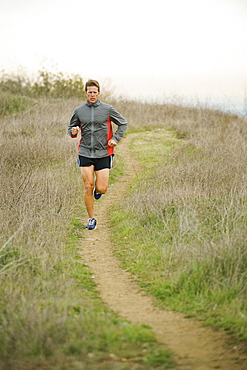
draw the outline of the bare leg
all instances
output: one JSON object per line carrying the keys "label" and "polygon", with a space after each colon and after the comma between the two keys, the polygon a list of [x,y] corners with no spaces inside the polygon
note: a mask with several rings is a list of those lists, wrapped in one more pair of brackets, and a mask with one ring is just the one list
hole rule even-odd
{"label": "bare leg", "polygon": [[102,193],[100,194],[105,194],[108,188],[109,176],[109,170],[110,169],[106,168],[95,172],[96,178],[96,188],[97,192]]}
{"label": "bare leg", "polygon": [[94,184],[94,165],[87,167],[81,167],[82,181],[83,179],[84,187],[84,202],[89,218],[94,218],[94,198],[93,194]]}
{"label": "bare leg", "polygon": [[[94,197],[93,193],[94,185],[94,165],[87,167],[81,167],[81,172],[84,185],[84,202],[89,218],[94,218]],[[106,193],[107,189],[108,189],[109,173],[109,169],[106,168],[95,172],[96,178],[96,190],[102,194]]]}

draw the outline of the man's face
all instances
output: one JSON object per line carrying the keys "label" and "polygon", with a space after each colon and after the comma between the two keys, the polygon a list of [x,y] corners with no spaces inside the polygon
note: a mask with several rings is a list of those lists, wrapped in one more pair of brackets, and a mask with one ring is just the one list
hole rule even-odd
{"label": "man's face", "polygon": [[87,87],[87,89],[86,94],[88,99],[87,99],[89,103],[95,103],[98,99],[99,94],[100,96],[100,92],[99,92],[97,87],[93,86],[91,86]]}

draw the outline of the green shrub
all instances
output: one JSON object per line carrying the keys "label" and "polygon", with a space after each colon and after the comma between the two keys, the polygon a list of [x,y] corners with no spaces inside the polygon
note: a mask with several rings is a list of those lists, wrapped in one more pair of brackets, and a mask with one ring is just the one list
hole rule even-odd
{"label": "green shrub", "polygon": [[84,97],[84,85],[82,77],[80,75],[76,74],[69,75],[61,72],[50,72],[43,69],[38,71],[37,75],[32,79],[26,75],[23,71],[16,74],[15,73],[9,74],[2,71],[0,77],[0,92],[18,96],[24,96],[32,98],[66,98],[77,97],[81,98]]}
{"label": "green shrub", "polygon": [[33,103],[31,99],[27,97],[16,95],[14,95],[11,93],[0,91],[0,116],[5,116],[3,115],[18,113],[26,110]]}

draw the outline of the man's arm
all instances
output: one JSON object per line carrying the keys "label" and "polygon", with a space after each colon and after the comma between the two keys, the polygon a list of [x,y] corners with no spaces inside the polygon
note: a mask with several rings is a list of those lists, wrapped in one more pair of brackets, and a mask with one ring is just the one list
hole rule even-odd
{"label": "man's arm", "polygon": [[70,123],[68,127],[68,134],[73,138],[77,137],[78,131],[79,133],[80,121],[75,111],[74,112],[71,118]]}
{"label": "man's arm", "polygon": [[118,128],[115,134],[113,135],[112,140],[114,140],[117,144],[123,136],[127,128],[127,124],[128,124],[125,118],[118,112],[116,110],[114,107],[111,107],[110,116],[111,121],[115,123],[118,127]]}

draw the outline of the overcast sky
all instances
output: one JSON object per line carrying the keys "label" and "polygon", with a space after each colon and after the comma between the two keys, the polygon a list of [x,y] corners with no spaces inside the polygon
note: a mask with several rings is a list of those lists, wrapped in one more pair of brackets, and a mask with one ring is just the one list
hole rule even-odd
{"label": "overcast sky", "polygon": [[125,0],[120,2],[115,0],[0,0],[0,38],[1,44],[0,69],[15,70],[20,66],[36,71],[42,67],[56,65],[59,71],[77,73],[81,74],[84,78],[94,78],[104,81],[108,78],[118,93],[137,98],[158,99],[176,94],[187,97],[193,96],[212,98],[243,99],[247,86],[247,0]]}

